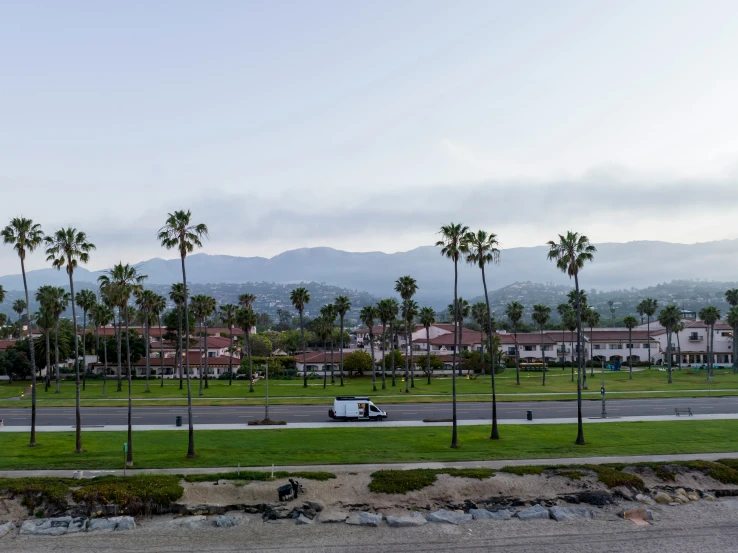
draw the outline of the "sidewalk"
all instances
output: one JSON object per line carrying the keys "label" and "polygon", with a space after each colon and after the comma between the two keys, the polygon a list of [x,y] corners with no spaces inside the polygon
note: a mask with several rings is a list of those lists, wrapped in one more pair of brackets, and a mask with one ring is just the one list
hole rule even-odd
{"label": "sidewalk", "polygon": [[[331,428],[336,429],[347,428],[370,427],[374,428],[425,427],[451,426],[452,422],[439,422],[425,423],[421,421],[385,421],[379,422],[368,421],[358,422],[289,423],[285,425],[251,426],[244,424],[194,424],[196,431],[211,430],[252,430],[256,431],[265,430],[304,429]],[[738,420],[738,414],[706,414],[690,416],[661,415],[653,416],[639,416],[599,418],[584,418],[584,424],[627,422],[661,422],[715,420]],[[498,419],[499,425],[532,425],[577,424],[577,418],[553,418],[528,421],[524,419]],[[133,431],[188,431],[187,423],[180,427],[172,425],[133,425]],[[83,432],[104,432],[127,431],[127,425],[82,425]],[[37,432],[70,432],[76,428],[73,426],[37,426]],[[491,425],[491,419],[458,420],[458,426]],[[9,433],[30,432],[30,426],[7,426],[0,428],[0,434]]]}

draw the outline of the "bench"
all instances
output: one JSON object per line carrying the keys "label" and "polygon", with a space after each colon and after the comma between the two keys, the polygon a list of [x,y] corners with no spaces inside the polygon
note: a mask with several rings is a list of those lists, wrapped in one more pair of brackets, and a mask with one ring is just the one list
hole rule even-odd
{"label": "bench", "polygon": [[691,408],[675,408],[675,412],[676,416],[686,415],[691,417],[693,414],[691,410]]}

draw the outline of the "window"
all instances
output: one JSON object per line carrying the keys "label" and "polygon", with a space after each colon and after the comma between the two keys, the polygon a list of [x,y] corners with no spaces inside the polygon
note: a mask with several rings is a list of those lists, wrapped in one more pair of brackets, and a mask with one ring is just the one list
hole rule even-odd
{"label": "window", "polygon": [[634,349],[638,348],[638,344],[625,344],[625,348],[630,348]]}
{"label": "window", "polygon": [[527,351],[536,351],[536,347],[534,344],[533,346],[527,345],[528,346],[524,346],[524,350]]}
{"label": "window", "polygon": [[651,349],[650,347],[650,343],[645,343],[647,344],[643,344],[643,348],[646,349]]}
{"label": "window", "polygon": [[618,349],[622,349],[624,345],[620,344],[610,344],[609,347],[609,349],[613,350]]}
{"label": "window", "polygon": [[545,351],[549,351],[553,350],[553,346],[549,345],[544,345],[543,347],[542,345],[542,350]]}
{"label": "window", "polygon": [[594,350],[599,350],[601,349],[601,345],[599,344],[594,344],[593,347]]}
{"label": "window", "polygon": [[508,347],[508,355],[515,355],[515,348],[513,347]]}

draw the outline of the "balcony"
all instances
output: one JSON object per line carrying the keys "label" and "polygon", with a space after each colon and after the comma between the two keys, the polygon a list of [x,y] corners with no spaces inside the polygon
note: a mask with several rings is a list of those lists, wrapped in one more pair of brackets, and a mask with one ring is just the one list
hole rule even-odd
{"label": "balcony", "polygon": [[557,348],[556,352],[560,354],[569,353],[571,352],[571,349],[569,348],[564,347],[560,347],[558,348]]}
{"label": "balcony", "polygon": [[696,334],[693,334],[689,336],[688,340],[691,342],[699,342],[703,341],[704,337]]}

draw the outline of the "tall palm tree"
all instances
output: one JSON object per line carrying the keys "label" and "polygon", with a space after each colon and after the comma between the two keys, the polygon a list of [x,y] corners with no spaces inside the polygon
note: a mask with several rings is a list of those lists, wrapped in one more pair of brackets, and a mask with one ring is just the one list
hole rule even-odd
{"label": "tall palm tree", "polygon": [[[184,355],[183,334],[183,310],[185,298],[185,289],[183,283],[176,283],[171,285],[169,296],[170,300],[174,302],[178,317],[178,335],[177,353],[174,370],[176,375],[177,367],[179,370],[179,389],[183,389],[183,359]],[[189,344],[189,335],[185,339]],[[189,378],[189,363],[188,365],[188,380]]]}
{"label": "tall palm tree", "polygon": [[[141,295],[142,283],[148,277],[140,273],[136,267],[128,264],[118,263],[108,270],[97,279],[102,293],[108,290],[110,295],[115,296],[118,300],[119,310],[122,306],[125,324],[126,344],[126,358],[128,393],[128,441],[126,465],[133,466],[132,427],[132,378],[133,368],[131,362],[130,331],[129,325],[130,321],[129,303],[131,296]],[[148,353],[148,343],[146,349]]]}
{"label": "tall palm tree", "polygon": [[[388,344],[386,335],[387,325],[391,325],[399,313],[399,306],[397,302],[394,298],[387,298],[379,301],[377,305],[377,311],[378,317],[382,325],[382,347],[383,351],[382,364],[382,390],[386,389],[385,375],[386,367],[386,359]],[[392,359],[394,362],[394,346],[388,348],[392,354]],[[392,386],[396,385],[393,376]]]}
{"label": "tall palm tree", "polygon": [[638,325],[638,321],[633,315],[627,315],[623,320],[624,325],[628,329],[629,333],[629,359],[628,363],[629,367],[629,379],[633,380],[632,379],[632,363],[633,359],[632,350],[633,343],[632,342],[632,331],[634,327]]}
{"label": "tall palm tree", "polygon": [[[335,384],[334,375],[334,322],[337,315],[334,304],[330,303],[322,306],[320,309],[321,316],[326,323],[331,343],[331,367],[330,371],[331,375],[331,384]],[[325,371],[324,373],[324,383],[325,381]]]}
{"label": "tall palm tree", "polygon": [[308,385],[307,380],[306,349],[305,345],[304,324],[303,317],[305,306],[310,301],[310,293],[305,287],[298,287],[291,292],[290,299],[292,304],[299,313],[302,345],[303,359],[303,386],[305,389]]}
{"label": "tall palm tree", "polygon": [[[199,346],[200,350],[199,371],[199,395],[203,396],[203,374],[208,372],[207,359],[208,354],[207,347],[207,342],[208,334],[206,326],[206,322],[215,310],[216,304],[216,300],[210,296],[199,294],[191,297],[191,307],[196,320],[199,324],[200,328],[200,335]],[[203,359],[203,345],[205,350]],[[205,375],[205,380],[207,384],[207,378]],[[204,373],[203,371],[203,361],[204,362]]]}
{"label": "tall palm tree", "polygon": [[[60,393],[59,356],[59,337],[58,328],[61,315],[66,309],[71,299],[69,293],[60,287],[46,286],[41,286],[36,293],[36,299],[44,312],[52,317],[54,322],[55,340],[55,376],[56,388],[55,393]],[[51,375],[47,366],[47,383],[46,390],[49,387]],[[47,351],[50,346],[47,343]]]}
{"label": "tall palm tree", "polygon": [[726,291],[725,296],[726,300],[731,307],[727,316],[728,323],[731,324],[733,332],[732,346],[733,354],[733,373],[738,375],[738,322],[735,322],[737,319],[733,318],[734,322],[731,323],[731,314],[735,311],[738,306],[738,288]]}
{"label": "tall palm tree", "polygon": [[516,381],[516,385],[520,385],[519,356],[519,347],[517,339],[518,327],[523,315],[523,306],[520,302],[514,301],[506,305],[505,314],[513,326],[513,330],[515,349]]}
{"label": "tall palm tree", "polygon": [[575,310],[570,307],[567,311],[565,311],[562,323],[565,329],[569,331],[570,340],[571,362],[571,382],[574,382],[574,358],[573,354],[574,350],[574,337],[577,330],[577,315]]}
{"label": "tall palm tree", "polygon": [[149,382],[151,368],[150,365],[150,352],[151,330],[150,330],[153,314],[158,298],[157,294],[151,290],[140,290],[136,297],[136,304],[142,316],[145,339],[146,377],[145,375],[145,393],[150,393]]}
{"label": "tall palm tree", "polygon": [[209,333],[207,329],[207,321],[216,313],[217,307],[217,299],[207,295],[203,305],[203,312],[205,316],[203,322],[203,326],[205,330],[204,338],[205,358],[204,356],[205,388],[209,389],[208,348],[208,341]]}
{"label": "tall palm tree", "polygon": [[412,310],[408,309],[408,302],[412,299],[418,288],[416,280],[410,276],[406,275],[401,277],[395,281],[395,291],[399,294],[403,301],[403,318],[405,322],[405,346],[406,344],[405,359],[406,393],[409,392],[408,385],[408,365],[410,354],[407,350],[411,350],[411,342],[410,335],[411,331],[408,317],[404,314],[411,314]]}
{"label": "tall palm tree", "polygon": [[[399,318],[395,318],[390,323],[390,332],[392,344],[391,367],[391,378],[393,388],[396,384],[396,362],[394,353],[396,349],[399,349],[399,336],[404,326],[404,321]],[[399,312],[399,303],[398,305],[398,314]]]}
{"label": "tall palm tree", "polygon": [[[55,324],[53,313],[47,307],[42,305],[34,315],[36,323],[43,331],[45,336],[45,366],[47,374],[47,381],[51,372],[50,351],[50,334]],[[39,345],[37,342],[35,347]]]}
{"label": "tall palm tree", "polygon": [[[407,300],[403,302],[402,311],[403,320],[406,328],[414,328],[414,320],[418,313],[418,304],[413,300]],[[410,386],[414,388],[414,367],[413,352],[410,341],[409,344],[409,354],[406,354],[405,360],[406,372],[405,370],[406,393],[409,393],[408,386],[408,381],[410,381]],[[408,356],[410,360],[410,372],[408,375]],[[409,333],[411,341],[412,339],[412,332]]]}
{"label": "tall palm tree", "polygon": [[[70,297],[75,298],[73,276],[74,270],[80,264],[86,264],[89,260],[89,253],[95,249],[95,245],[88,241],[85,233],[69,226],[69,228],[57,230],[53,235],[45,237],[47,261],[52,263],[52,266],[58,270],[65,268],[69,278],[70,290]],[[76,426],[76,453],[82,453],[81,428],[80,391],[79,356],[78,340],[76,338],[76,313],[75,304],[72,300],[72,317],[75,334],[74,339],[74,354],[76,374],[75,410]]]}
{"label": "tall palm tree", "polygon": [[[562,303],[557,306],[556,310],[561,320],[562,334],[562,356],[564,364],[562,367],[565,366],[566,359],[565,342],[565,333],[566,329],[565,320],[566,314],[571,310],[571,306],[567,303]],[[573,380],[573,362],[572,364],[572,382]]]}
{"label": "tall palm tree", "polygon": [[427,383],[429,386],[431,382],[431,368],[430,345],[430,327],[435,324],[435,311],[429,307],[422,307],[419,312],[419,321],[426,331],[426,359]]}
{"label": "tall palm tree", "polygon": [[204,295],[199,294],[191,297],[190,300],[190,310],[192,311],[195,321],[199,328],[198,331],[200,335],[198,340],[199,358],[198,362],[199,384],[199,395],[203,396],[202,351],[203,353],[202,329],[204,317]]}
{"label": "tall palm tree", "polygon": [[[600,325],[600,315],[597,311],[590,307],[587,307],[583,312],[582,316],[585,323],[590,329],[589,342],[590,340],[590,357],[591,371],[590,375],[594,376],[593,346],[593,328]],[[586,378],[586,368],[584,369],[583,389],[587,389]]]}
{"label": "tall palm tree", "polygon": [[672,333],[681,320],[681,312],[677,306],[672,304],[665,307],[659,313],[657,319],[667,333],[667,360],[668,382],[670,385],[672,382]]}
{"label": "tall palm tree", "polygon": [[12,306],[12,310],[17,313],[18,317],[18,338],[20,341],[22,334],[22,323],[21,318],[22,314],[27,308],[26,302],[22,299],[18,299],[13,302]]}
{"label": "tall palm tree", "polygon": [[244,342],[249,364],[249,391],[254,393],[253,382],[253,373],[252,356],[250,342],[250,336],[251,330],[256,324],[256,316],[251,307],[243,307],[238,310],[236,314],[236,320],[238,325],[244,332]]}
{"label": "tall palm tree", "polygon": [[[111,323],[114,315],[111,307],[104,302],[99,302],[92,309],[91,316],[95,325],[96,337],[96,343],[99,343],[99,328],[104,328]],[[108,366],[107,349],[107,339],[103,338],[103,361],[104,365],[103,370],[103,383],[102,396],[106,396],[106,387]],[[96,345],[96,352],[99,357],[99,345]]]}
{"label": "tall palm tree", "polygon": [[180,210],[169,214],[164,226],[159,231],[157,236],[162,246],[168,249],[177,249],[180,255],[183,281],[185,332],[187,337],[185,343],[185,363],[187,375],[188,401],[188,419],[189,430],[187,459],[196,457],[194,446],[194,430],[192,414],[191,388],[189,374],[189,320],[188,293],[186,277],[186,256],[197,248],[202,248],[202,239],[208,237],[208,230],[206,224],[191,224],[191,211]]}
{"label": "tall palm tree", "polygon": [[[256,294],[250,293],[239,294],[238,301],[239,306],[244,309],[251,310],[257,298]],[[247,349],[249,353],[249,360],[251,359],[250,354],[250,331],[246,334],[244,338]],[[250,392],[254,392],[253,385],[253,380],[250,376]],[[256,322],[255,315],[253,316],[254,322],[249,328],[256,326]]]}
{"label": "tall palm tree", "polygon": [[334,303],[335,309],[340,321],[339,347],[340,355],[340,386],[344,386],[344,371],[343,358],[344,336],[344,320],[345,316],[351,308],[351,304],[350,300],[347,296],[341,295],[335,298]]}
{"label": "tall palm tree", "polygon": [[681,345],[680,340],[680,333],[684,331],[686,327],[685,322],[681,321],[675,326],[674,331],[676,335],[677,342],[678,360],[678,365],[680,371],[682,367]]}
{"label": "tall palm tree", "polygon": [[233,304],[225,304],[220,307],[220,320],[229,328],[229,386],[232,386],[233,376],[232,364],[233,354],[233,329],[236,323],[236,315],[239,308]]}
{"label": "tall palm tree", "polygon": [[[437,241],[436,246],[441,248],[441,255],[451,260],[454,265],[454,299],[453,304],[458,310],[458,261],[469,251],[464,239],[469,230],[467,226],[460,224],[451,223],[440,228],[441,240]],[[454,321],[454,347],[452,357],[452,435],[451,448],[458,448],[457,413],[456,382],[456,349],[459,338],[459,330],[456,322],[458,319],[458,314],[451,319]]]}
{"label": "tall palm tree", "polygon": [[325,390],[327,383],[327,371],[325,367],[325,362],[327,355],[327,340],[332,337],[333,329],[333,323],[321,315],[313,323],[313,331],[317,339],[323,342],[323,387]]}
{"label": "tall palm tree", "polygon": [[738,365],[736,365],[736,359],[738,336],[738,306],[732,306],[728,312],[726,317],[726,321],[732,326],[733,330],[733,335],[732,339],[733,345],[733,370],[734,374],[738,374]]}
{"label": "tall palm tree", "polygon": [[[31,401],[32,405],[31,416],[31,430],[29,446],[33,448],[36,444],[36,399],[37,395],[35,351],[30,322],[30,301],[25,268],[26,255],[33,252],[43,242],[44,236],[40,225],[34,223],[31,219],[17,217],[11,219],[9,223],[2,231],[3,242],[13,247],[18,255],[21,265],[26,306],[29,319],[29,330],[28,334],[30,362],[32,369],[32,382]],[[49,369],[47,362],[47,374]]]}
{"label": "tall palm tree", "polygon": [[239,306],[246,309],[253,308],[253,304],[255,303],[256,299],[256,295],[251,293],[244,293],[239,295],[238,302]]}
{"label": "tall palm tree", "polygon": [[[83,357],[84,359],[85,353],[87,326],[87,314],[97,303],[97,299],[94,292],[88,289],[84,289],[77,293],[75,297],[75,301],[78,307],[80,307],[83,311],[82,339]],[[83,382],[82,386],[83,392],[86,388],[86,377],[87,369],[86,364],[83,373]]]}
{"label": "tall palm tree", "polygon": [[160,383],[160,387],[163,387],[164,383],[164,368],[163,364],[164,354],[164,340],[162,332],[161,316],[166,311],[166,298],[156,293],[155,298],[156,298],[152,306],[152,315],[156,316],[159,333],[160,355],[159,357],[160,361],[160,368],[159,373]]}
{"label": "tall palm tree", "polygon": [[487,308],[485,302],[477,302],[471,306],[471,317],[474,322],[479,325],[480,329],[481,359],[482,366],[484,366],[484,351],[485,353],[484,344],[484,333],[488,323],[487,318]]}
{"label": "tall palm tree", "polygon": [[533,306],[532,320],[539,325],[541,341],[541,351],[543,367],[543,378],[542,385],[545,386],[546,378],[546,358],[543,340],[544,332],[544,327],[548,322],[550,318],[551,308],[542,304],[538,304]]}
{"label": "tall palm tree", "polygon": [[637,313],[642,317],[645,315],[647,316],[647,328],[648,338],[647,342],[648,348],[648,369],[650,370],[652,361],[652,357],[650,337],[650,322],[658,308],[658,300],[651,298],[646,298],[639,303],[636,308]]}
{"label": "tall palm tree", "polygon": [[376,366],[374,354],[374,338],[373,329],[375,320],[377,316],[376,309],[374,306],[364,306],[360,312],[360,320],[369,328],[369,338],[372,361],[372,375],[373,391],[377,391],[376,382]]}
{"label": "tall palm tree", "polygon": [[[558,241],[548,241],[549,251],[547,257],[556,263],[557,268],[575,279],[577,326],[577,351],[582,352],[582,309],[578,276],[580,271],[584,268],[586,262],[592,262],[596,250],[587,237],[575,232],[569,231],[564,235],[559,235]],[[584,445],[582,414],[582,373],[582,356],[578,355],[577,401],[578,405],[578,434],[575,444]]]}
{"label": "tall palm tree", "polygon": [[714,374],[714,327],[716,323],[720,319],[721,315],[720,311],[714,306],[710,305],[700,310],[698,316],[707,326],[709,331],[708,352],[708,382],[711,382],[711,379]]}

